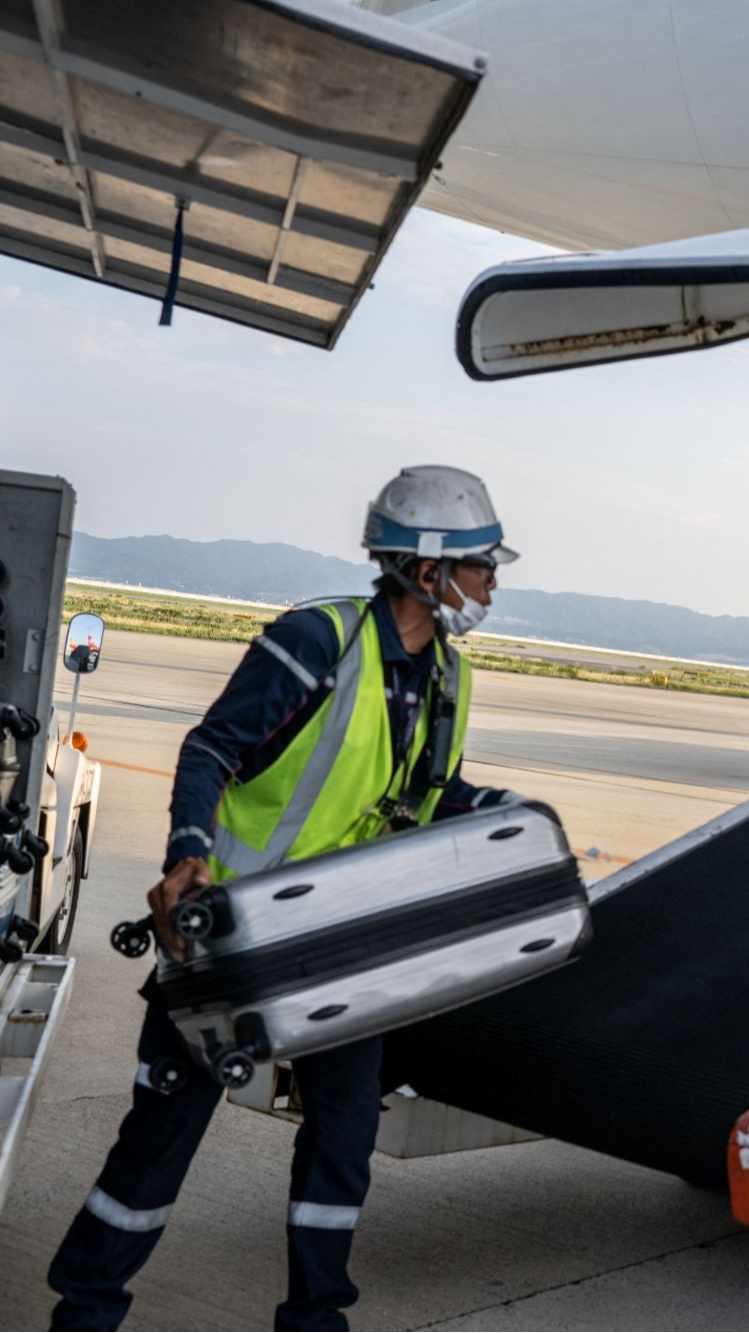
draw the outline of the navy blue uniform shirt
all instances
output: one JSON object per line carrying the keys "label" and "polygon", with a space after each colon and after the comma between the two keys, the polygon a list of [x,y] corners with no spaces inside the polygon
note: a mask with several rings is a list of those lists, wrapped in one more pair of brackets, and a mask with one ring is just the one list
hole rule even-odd
{"label": "navy blue uniform shirt", "polygon": [[[228,779],[235,774],[244,782],[263,771],[276,759],[324,701],[328,692],[315,686],[331,672],[339,656],[338,638],[331,617],[317,608],[292,610],[265,628],[264,634],[254,641],[224,690],[197,727],[187,734],[180,753],[171,804],[172,829],[164,867],[165,871],[186,855],[205,856],[211,847],[216,811]],[[433,642],[415,657],[405,651],[386,597],[378,593],[371,606],[381,642],[394,753],[399,761],[410,744],[420,700],[424,700],[430,670],[435,660]],[[463,813],[477,806],[497,803],[502,793],[493,789],[479,789],[462,780],[459,766],[443,791],[434,819]]]}

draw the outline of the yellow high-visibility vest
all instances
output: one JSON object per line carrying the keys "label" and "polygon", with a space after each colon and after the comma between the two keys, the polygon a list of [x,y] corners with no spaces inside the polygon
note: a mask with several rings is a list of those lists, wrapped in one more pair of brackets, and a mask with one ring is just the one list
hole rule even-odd
{"label": "yellow high-visibility vest", "polygon": [[[373,615],[362,616],[367,604],[364,599],[352,599],[318,607],[332,619],[341,653],[330,677],[318,687],[328,694],[321,706],[267,769],[245,782],[232,777],[218,806],[213,848],[207,859],[214,882],[253,873],[288,860],[295,860],[377,837],[386,827],[395,803],[408,786],[427,739],[429,699],[421,706],[407,760],[394,765],[380,638]],[[437,661],[442,675],[441,689],[453,696],[456,707],[447,778],[454,773],[463,751],[472,679],[468,663],[452,647],[445,650],[436,642]],[[442,788],[427,788],[412,815],[420,823],[429,822],[440,798]],[[293,659],[280,669],[294,668]]]}

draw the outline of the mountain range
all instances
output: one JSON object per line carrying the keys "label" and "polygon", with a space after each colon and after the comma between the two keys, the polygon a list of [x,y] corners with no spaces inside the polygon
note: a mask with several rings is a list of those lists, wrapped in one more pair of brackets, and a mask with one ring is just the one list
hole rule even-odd
{"label": "mountain range", "polygon": [[[129,584],[168,588],[177,591],[275,603],[296,602],[313,597],[368,593],[375,573],[373,565],[351,562],[284,544],[233,540],[202,542],[165,536],[102,538],[76,532],[72,545],[69,575]],[[749,666],[749,617],[711,616],[675,605],[573,593],[550,593],[538,590],[501,589],[483,627],[489,632],[667,656],[702,659]]]}

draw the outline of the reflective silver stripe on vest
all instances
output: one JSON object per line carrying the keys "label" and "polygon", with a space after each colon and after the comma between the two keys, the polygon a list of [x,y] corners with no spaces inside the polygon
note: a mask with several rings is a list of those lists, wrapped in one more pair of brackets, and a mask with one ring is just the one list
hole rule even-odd
{"label": "reflective silver stripe on vest", "polygon": [[292,1201],[289,1206],[288,1221],[289,1226],[331,1230],[355,1230],[360,1212],[359,1207],[320,1204],[306,1201]]}
{"label": "reflective silver stripe on vest", "polygon": [[225,866],[239,875],[256,873],[272,865],[265,850],[259,851],[250,847],[224,827],[217,824],[215,828],[212,855]]}
{"label": "reflective silver stripe on vest", "polygon": [[130,1232],[146,1232],[164,1227],[172,1210],[173,1204],[154,1209],[132,1209],[114,1199],[98,1186],[94,1186],[85,1203],[87,1210],[100,1220],[119,1230]]}
{"label": "reflective silver stripe on vest", "polygon": [[255,640],[256,644],[270,653],[285,666],[309,689],[315,689],[318,684],[317,678],[305,668],[286,650],[273,640],[263,635]]}
{"label": "reflective silver stripe on vest", "polygon": [[[344,652],[337,671],[336,684],[322,733],[306,767],[301,774],[294,793],[266,847],[261,850],[254,849],[218,823],[214,831],[213,854],[224,866],[240,875],[255,873],[281,863],[301,831],[335,763],[342,745],[354,710],[361,665],[361,635],[357,636],[349,650]],[[361,615],[355,602],[335,603],[343,624],[344,646],[348,644]]]}
{"label": "reflective silver stripe on vest", "polygon": [[[444,693],[455,702],[455,710],[453,716],[449,756],[451,761],[455,734],[455,730],[458,724],[458,709],[460,678],[460,665],[461,661],[459,653],[451,646],[447,644],[442,679]],[[452,773],[453,768],[448,767],[448,776]]]}

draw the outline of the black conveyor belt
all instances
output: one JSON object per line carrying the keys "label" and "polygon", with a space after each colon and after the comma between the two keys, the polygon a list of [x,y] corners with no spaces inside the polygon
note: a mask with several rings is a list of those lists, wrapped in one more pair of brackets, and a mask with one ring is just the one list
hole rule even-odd
{"label": "black conveyor belt", "polygon": [[749,802],[604,882],[616,890],[593,904],[594,941],[580,961],[564,970],[431,1021],[392,1033],[386,1040],[387,1071],[431,1098],[701,1183],[724,1185],[727,1140],[734,1121],[749,1108]]}

